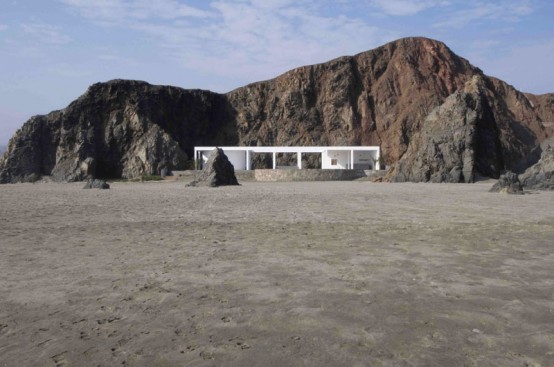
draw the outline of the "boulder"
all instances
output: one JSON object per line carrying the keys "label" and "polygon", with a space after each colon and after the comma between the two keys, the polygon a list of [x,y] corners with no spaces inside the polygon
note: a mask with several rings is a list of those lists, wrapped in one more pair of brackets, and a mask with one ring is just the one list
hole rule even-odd
{"label": "boulder", "polygon": [[549,147],[542,152],[540,160],[534,165],[530,167],[520,176],[520,180],[525,189],[546,190],[554,190],[554,147]]}
{"label": "boulder", "polygon": [[[492,171],[486,173],[493,176],[500,166],[499,159],[492,154],[482,154],[478,156],[480,136],[486,136],[488,128],[485,119],[487,107],[484,103],[482,92],[484,80],[477,76],[466,84],[464,91],[457,91],[447,98],[444,103],[432,111],[425,119],[420,130],[412,136],[406,152],[399,161],[394,164],[387,174],[387,180],[398,182],[410,181],[421,182],[446,182],[455,183],[464,182],[468,183],[474,181],[476,171],[484,171],[483,167],[493,167]],[[493,139],[485,144],[492,147],[498,147],[498,142]]]}
{"label": "boulder", "polygon": [[221,148],[215,148],[210,154],[207,162],[204,168],[194,181],[186,186],[202,186],[215,187],[229,185],[239,185],[234,171],[234,167]]}
{"label": "boulder", "polygon": [[523,188],[519,179],[518,180],[518,175],[509,171],[504,174],[500,176],[498,180],[488,192],[496,192],[510,194],[523,194]]}
{"label": "boulder", "polygon": [[89,179],[86,183],[83,189],[108,189],[111,187],[110,186],[106,181],[98,179]]}

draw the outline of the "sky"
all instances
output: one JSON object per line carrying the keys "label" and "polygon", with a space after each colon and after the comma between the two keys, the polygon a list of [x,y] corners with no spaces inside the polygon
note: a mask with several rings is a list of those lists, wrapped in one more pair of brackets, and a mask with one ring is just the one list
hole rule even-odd
{"label": "sky", "polygon": [[523,91],[538,94],[554,92],[554,21],[554,0],[357,0],[51,0],[0,0],[0,145],[5,145],[18,128],[32,116],[63,108],[84,93],[90,84],[118,78],[143,80],[149,83],[226,92],[253,82],[270,79],[296,67],[323,62],[345,55],[352,55],[369,50],[401,37],[422,36],[443,41],[455,52],[488,74],[499,78]]}

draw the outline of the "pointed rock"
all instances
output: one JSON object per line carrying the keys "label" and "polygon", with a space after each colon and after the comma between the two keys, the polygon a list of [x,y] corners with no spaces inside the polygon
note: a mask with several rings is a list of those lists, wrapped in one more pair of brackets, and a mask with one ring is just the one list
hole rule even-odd
{"label": "pointed rock", "polygon": [[227,157],[224,153],[223,149],[217,148],[211,152],[206,165],[197,178],[186,186],[202,186],[215,187],[229,185],[239,185],[234,171],[234,167]]}
{"label": "pointed rock", "polygon": [[407,181],[424,182],[473,182],[476,169],[477,132],[483,119],[484,110],[479,86],[482,82],[479,77],[475,77],[466,84],[465,91],[457,91],[447,98],[444,103],[432,111],[424,120],[420,131],[413,135],[406,152],[387,174],[387,180],[401,182]]}

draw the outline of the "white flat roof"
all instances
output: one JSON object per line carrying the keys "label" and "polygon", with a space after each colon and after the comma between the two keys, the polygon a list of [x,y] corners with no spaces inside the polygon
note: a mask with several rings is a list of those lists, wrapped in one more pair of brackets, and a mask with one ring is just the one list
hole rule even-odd
{"label": "white flat roof", "polygon": [[[379,151],[379,146],[308,146],[310,147],[302,146],[303,147],[297,146],[245,146],[239,147],[235,146],[231,147],[219,146],[218,148],[229,151],[250,151],[256,153],[294,153],[298,152],[307,153],[321,153],[325,151]],[[195,147],[195,151],[210,151],[216,148],[215,146],[207,147],[209,146],[202,146],[198,147]]]}

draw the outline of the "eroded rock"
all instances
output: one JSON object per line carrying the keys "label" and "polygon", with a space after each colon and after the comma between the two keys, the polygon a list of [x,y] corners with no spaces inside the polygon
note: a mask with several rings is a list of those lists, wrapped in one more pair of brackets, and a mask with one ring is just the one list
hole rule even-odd
{"label": "eroded rock", "polygon": [[525,189],[544,190],[554,190],[554,147],[549,147],[542,152],[540,160],[534,165],[528,168],[519,178],[525,188]]}
{"label": "eroded rock", "polygon": [[[457,91],[447,98],[443,104],[431,112],[423,121],[421,129],[412,136],[407,151],[397,163],[393,165],[387,174],[386,178],[391,181],[400,182],[410,181],[421,182],[433,182],[466,183],[473,182],[477,171],[492,176],[496,175],[502,167],[501,159],[495,154],[499,149],[499,142],[493,133],[493,127],[489,126],[486,113],[488,108],[483,95],[483,81],[481,77],[476,76],[467,83],[463,91]],[[487,150],[481,149],[482,154],[477,154],[481,144],[491,147]],[[490,141],[482,141],[486,136],[491,136]]]}
{"label": "eroded rock", "polygon": [[96,179],[88,179],[83,189],[110,189],[110,185],[104,180]]}
{"label": "eroded rock", "polygon": [[523,187],[519,179],[517,174],[509,171],[504,174],[502,174],[496,183],[492,187],[488,192],[496,192],[508,194],[523,194]]}
{"label": "eroded rock", "polygon": [[186,186],[205,186],[214,187],[230,185],[239,185],[238,181],[235,175],[234,167],[227,157],[224,153],[223,149],[219,148],[215,148],[210,154],[207,162],[204,168],[193,182],[192,182]]}
{"label": "eroded rock", "polygon": [[81,181],[90,177],[125,178],[129,179],[152,175],[159,175],[162,168],[173,170],[186,169],[195,141],[201,140],[215,145],[223,141],[236,144],[227,134],[225,126],[230,120],[224,96],[207,91],[189,90],[168,86],[155,86],[141,81],[114,80],[109,82],[94,84],[80,97],[63,110],[53,112],[47,115],[32,117],[12,138],[4,155],[0,160],[0,183],[25,182],[31,173],[41,176],[51,176],[54,181]]}

